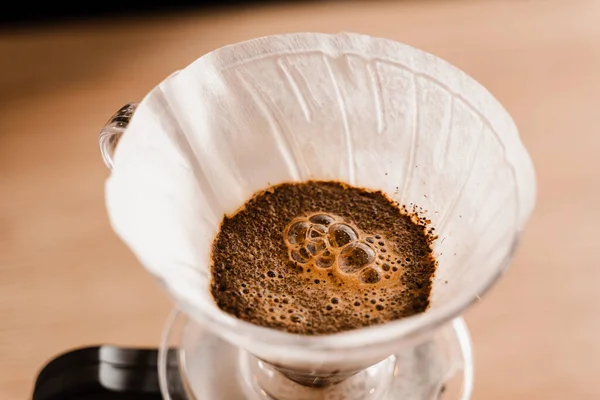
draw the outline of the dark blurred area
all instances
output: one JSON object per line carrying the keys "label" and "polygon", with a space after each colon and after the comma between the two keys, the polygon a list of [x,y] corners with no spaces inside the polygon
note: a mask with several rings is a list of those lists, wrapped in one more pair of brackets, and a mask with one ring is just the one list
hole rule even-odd
{"label": "dark blurred area", "polygon": [[[4,3],[0,12],[0,27],[9,27],[36,24],[52,24],[72,20],[81,20],[115,16],[119,17],[150,15],[168,12],[200,11],[204,10],[209,11],[217,8],[234,7],[241,7],[260,4],[292,2],[284,0],[160,0],[141,3],[123,1],[119,2],[109,1],[78,1],[72,2],[62,1],[38,3],[36,4],[23,1],[10,1],[10,7]],[[317,0],[306,0],[306,2]]]}

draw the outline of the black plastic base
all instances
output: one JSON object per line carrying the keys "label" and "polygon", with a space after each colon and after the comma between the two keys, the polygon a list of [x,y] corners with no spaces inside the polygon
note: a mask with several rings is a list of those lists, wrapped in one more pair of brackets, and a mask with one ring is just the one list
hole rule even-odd
{"label": "black plastic base", "polygon": [[[141,400],[157,400],[162,399],[159,384],[157,364],[158,350],[154,349],[129,349],[104,345],[73,350],[58,356],[49,362],[40,372],[36,380],[32,400],[116,400],[120,399]],[[177,365],[175,358],[176,353],[171,350],[168,361],[175,369]]]}

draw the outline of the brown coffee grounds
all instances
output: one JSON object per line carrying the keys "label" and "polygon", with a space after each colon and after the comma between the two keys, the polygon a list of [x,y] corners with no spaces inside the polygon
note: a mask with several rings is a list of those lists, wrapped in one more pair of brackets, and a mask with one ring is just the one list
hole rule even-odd
{"label": "brown coffee grounds", "polygon": [[213,245],[211,291],[216,303],[222,310],[250,323],[294,333],[312,335],[329,334],[387,322],[419,313],[428,308],[431,283],[436,264],[431,247],[433,236],[428,232],[424,221],[399,209],[396,204],[382,193],[356,188],[337,182],[310,181],[302,183],[288,183],[275,186],[257,194],[232,216],[225,217]]}

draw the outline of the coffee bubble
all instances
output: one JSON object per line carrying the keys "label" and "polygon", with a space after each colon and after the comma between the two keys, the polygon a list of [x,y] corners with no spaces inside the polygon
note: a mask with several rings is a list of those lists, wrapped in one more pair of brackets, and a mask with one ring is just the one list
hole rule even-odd
{"label": "coffee bubble", "polygon": [[326,250],[327,246],[327,241],[323,238],[319,238],[315,239],[311,239],[309,243],[307,244],[306,248],[310,254],[314,256],[319,254]]}
{"label": "coffee bubble", "polygon": [[334,218],[326,214],[315,214],[309,218],[309,221],[314,224],[317,224],[327,226],[331,225],[335,220]]}
{"label": "coffee bubble", "polygon": [[299,323],[303,321],[304,319],[302,315],[298,314],[295,314],[290,316],[290,320],[295,323]]}
{"label": "coffee bubble", "polygon": [[325,252],[316,258],[315,261],[316,266],[320,268],[328,268],[332,266],[335,263],[336,259],[335,255],[328,251],[325,251]]}
{"label": "coffee bubble", "polygon": [[343,223],[337,223],[329,226],[329,241],[333,247],[342,247],[348,244],[357,240],[358,236],[356,232],[348,225]]}
{"label": "coffee bubble", "polygon": [[342,271],[348,274],[356,273],[357,272],[374,261],[375,257],[375,252],[371,247],[363,243],[353,243],[345,247],[340,254],[339,259],[339,266]]}
{"label": "coffee bubble", "polygon": [[369,284],[373,284],[378,283],[381,279],[381,275],[377,269],[371,266],[361,270],[359,274],[359,278],[362,283]]}
{"label": "coffee bubble", "polygon": [[310,225],[308,222],[302,221],[297,221],[290,226],[287,232],[286,238],[288,243],[294,245],[303,245],[306,241],[308,230],[309,232]]}
{"label": "coffee bubble", "polygon": [[303,247],[298,249],[293,249],[291,252],[291,256],[293,260],[299,263],[303,264],[307,263],[310,259],[310,256],[307,249]]}
{"label": "coffee bubble", "polygon": [[326,229],[328,228],[323,225],[313,225],[310,229],[309,233],[309,237],[312,238],[318,238],[326,235],[328,230]]}

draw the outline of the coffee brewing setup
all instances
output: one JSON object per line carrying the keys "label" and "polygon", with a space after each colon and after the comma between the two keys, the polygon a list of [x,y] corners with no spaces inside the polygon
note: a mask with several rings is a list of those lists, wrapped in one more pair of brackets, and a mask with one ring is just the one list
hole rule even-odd
{"label": "coffee brewing setup", "polygon": [[[51,361],[38,375],[34,400],[101,398],[196,400],[469,400],[473,386],[474,372],[471,339],[461,314],[493,285],[509,265],[535,203],[536,185],[532,163],[509,114],[483,86],[454,66],[433,55],[395,41],[350,33],[335,34],[302,33],[263,37],[219,48],[165,79],[138,103],[125,104],[109,121],[100,134],[100,149],[111,174],[106,183],[106,206],[113,229],[173,300],[174,310],[167,319],[158,350],[101,346],[68,352]],[[254,325],[219,310],[210,295],[210,249],[223,215],[234,213],[254,193],[277,183],[311,180],[337,180],[357,187],[380,190],[403,206],[418,208],[438,234],[432,248],[438,262],[427,311],[391,322],[328,335],[298,335]]]}

